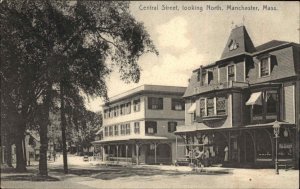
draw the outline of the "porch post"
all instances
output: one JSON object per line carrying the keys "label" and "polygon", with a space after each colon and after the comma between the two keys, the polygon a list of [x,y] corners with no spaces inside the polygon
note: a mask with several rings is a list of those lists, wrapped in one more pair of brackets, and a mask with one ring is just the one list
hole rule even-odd
{"label": "porch post", "polygon": [[128,145],[127,143],[125,149],[126,147],[126,165],[128,162],[128,158],[127,160],[128,156]]}
{"label": "porch post", "polygon": [[139,146],[136,142],[136,165],[139,165]]}
{"label": "porch post", "polygon": [[175,160],[177,160],[178,146],[178,138],[176,134],[176,142],[175,155]]}
{"label": "porch post", "polygon": [[102,152],[102,161],[105,161],[105,147],[103,146],[101,146]]}
{"label": "porch post", "polygon": [[118,160],[119,152],[119,145],[116,145],[117,154],[116,152],[117,156],[117,163],[119,163],[119,158]]}
{"label": "porch post", "polygon": [[155,149],[154,148],[155,152],[155,164],[157,164],[157,148],[156,150],[157,146],[157,143],[155,141],[154,145]]}
{"label": "porch post", "polygon": [[228,143],[228,160],[230,163],[231,159],[231,134],[229,130],[228,133],[228,140],[229,138]]}

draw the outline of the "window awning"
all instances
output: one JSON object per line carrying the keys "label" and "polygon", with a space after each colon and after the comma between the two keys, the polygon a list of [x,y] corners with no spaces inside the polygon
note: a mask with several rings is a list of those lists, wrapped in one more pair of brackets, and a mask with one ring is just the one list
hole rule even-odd
{"label": "window awning", "polygon": [[191,107],[188,109],[188,113],[192,114],[193,113],[195,112],[196,108],[196,103],[193,103]]}
{"label": "window awning", "polygon": [[246,105],[262,105],[262,101],[261,97],[262,99],[261,95],[262,97],[262,92],[255,92],[257,93],[252,93],[249,99],[246,103]]}

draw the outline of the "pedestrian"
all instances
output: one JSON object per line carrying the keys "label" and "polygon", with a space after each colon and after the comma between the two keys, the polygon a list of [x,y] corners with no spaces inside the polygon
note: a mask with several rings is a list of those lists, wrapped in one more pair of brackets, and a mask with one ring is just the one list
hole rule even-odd
{"label": "pedestrian", "polygon": [[224,157],[224,162],[228,162],[228,147],[227,145],[224,149],[225,156]]}

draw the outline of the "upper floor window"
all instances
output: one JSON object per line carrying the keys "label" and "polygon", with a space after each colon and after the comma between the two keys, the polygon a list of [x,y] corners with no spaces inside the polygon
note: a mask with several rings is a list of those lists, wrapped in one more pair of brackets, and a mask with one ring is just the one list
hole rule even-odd
{"label": "upper floor window", "polygon": [[119,106],[116,106],[112,109],[114,109],[114,117],[117,117],[119,114]]}
{"label": "upper floor window", "polygon": [[226,101],[225,97],[217,97],[216,100],[216,109],[217,115],[225,115],[226,113]]}
{"label": "upper floor window", "polygon": [[279,106],[280,105],[279,100],[279,95],[278,90],[263,90],[259,92],[256,92],[252,93],[250,97],[246,103],[246,105],[251,105],[252,116],[251,117],[252,122],[258,121],[271,120],[275,120],[278,118]]}
{"label": "upper floor window", "polygon": [[207,107],[206,113],[207,111],[207,116],[213,116],[214,114],[214,98],[207,98],[207,102],[206,109]]}
{"label": "upper floor window", "polygon": [[121,124],[121,135],[125,135],[126,129],[126,125],[125,124]]}
{"label": "upper floor window", "polygon": [[202,117],[209,116],[222,115],[226,115],[226,97],[211,97],[209,98],[201,98],[200,101],[200,116]]}
{"label": "upper floor window", "polygon": [[146,120],[145,125],[146,134],[153,134],[157,133],[157,122],[153,121],[147,121]]}
{"label": "upper floor window", "polygon": [[227,75],[228,81],[235,81],[235,65],[231,65],[227,67],[227,69],[228,77]]}
{"label": "upper floor window", "polygon": [[106,109],[104,111],[104,119],[107,119],[109,116],[109,111],[110,110]]}
{"label": "upper floor window", "polygon": [[171,106],[172,110],[176,110],[180,111],[185,109],[185,104],[183,100],[181,99],[172,99],[171,101],[172,105]]}
{"label": "upper floor window", "polygon": [[148,109],[159,110],[163,109],[163,98],[149,97],[148,98]]}
{"label": "upper floor window", "polygon": [[239,45],[236,41],[237,40],[231,40],[228,46],[229,50],[231,51],[236,49],[240,46]]}
{"label": "upper floor window", "polygon": [[172,132],[176,131],[177,123],[178,122],[168,122],[168,132],[172,133]]}
{"label": "upper floor window", "polygon": [[138,122],[134,122],[134,133],[136,134],[140,134],[140,123]]}
{"label": "upper floor window", "polygon": [[137,99],[133,101],[133,108],[134,112],[136,112],[140,111],[140,99]]}
{"label": "upper floor window", "polygon": [[128,124],[130,123],[126,124],[126,134],[129,135],[130,133],[130,124]]}
{"label": "upper floor window", "polygon": [[266,110],[267,114],[276,114],[278,111],[278,105],[277,107],[278,103],[279,105],[278,92],[274,90],[275,91],[271,90],[273,91],[266,91]]}
{"label": "upper floor window", "polygon": [[111,119],[114,115],[113,108],[109,108],[109,116]]}
{"label": "upper floor window", "polygon": [[120,115],[125,115],[125,107],[126,109],[125,104],[121,104],[120,107]]}
{"label": "upper floor window", "polygon": [[206,106],[205,99],[200,99],[200,116],[202,117],[206,115]]}
{"label": "upper floor window", "polygon": [[264,57],[266,58],[262,58],[260,61],[260,77],[269,76],[270,74],[270,68],[271,70],[270,61],[270,57]]}
{"label": "upper floor window", "polygon": [[131,112],[131,102],[129,102],[125,104],[126,108],[125,112],[126,114],[130,114]]}
{"label": "upper floor window", "polygon": [[105,127],[104,130],[104,135],[107,136],[108,136],[108,127]]}
{"label": "upper floor window", "polygon": [[109,136],[113,136],[113,126],[110,126],[109,129]]}
{"label": "upper floor window", "polygon": [[119,135],[119,129],[118,125],[115,125],[114,128],[114,135],[117,136]]}

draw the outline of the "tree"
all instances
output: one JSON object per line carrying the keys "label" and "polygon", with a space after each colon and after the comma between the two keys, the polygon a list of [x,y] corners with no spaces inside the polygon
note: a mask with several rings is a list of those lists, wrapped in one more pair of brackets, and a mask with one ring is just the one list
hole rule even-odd
{"label": "tree", "polygon": [[[39,169],[41,175],[47,175],[47,147],[48,141],[47,136],[49,121],[49,113],[54,102],[55,94],[53,90],[53,86],[59,85],[62,131],[65,130],[67,122],[65,116],[65,105],[69,98],[77,94],[84,93],[89,96],[100,96],[107,100],[107,88],[105,79],[112,70],[117,68],[121,74],[121,79],[127,82],[131,81],[138,82],[140,77],[140,68],[137,63],[140,56],[147,52],[152,52],[157,53],[151,40],[142,23],[136,21],[129,11],[129,2],[123,2],[80,1],[73,3],[63,3],[56,1],[45,0],[41,1],[5,1],[1,3],[2,19],[9,19],[4,22],[4,27],[10,27],[20,36],[17,41],[10,38],[12,43],[19,48],[21,52],[20,61],[16,61],[17,68],[21,67],[20,63],[27,65],[32,65],[33,69],[34,80],[27,80],[32,83],[36,83],[37,87],[31,85],[23,87],[26,94],[33,93],[30,103],[38,108],[39,127],[41,142]],[[6,54],[13,54],[9,49]],[[63,145],[66,144],[63,137]],[[4,38],[9,34],[5,33]]]}

